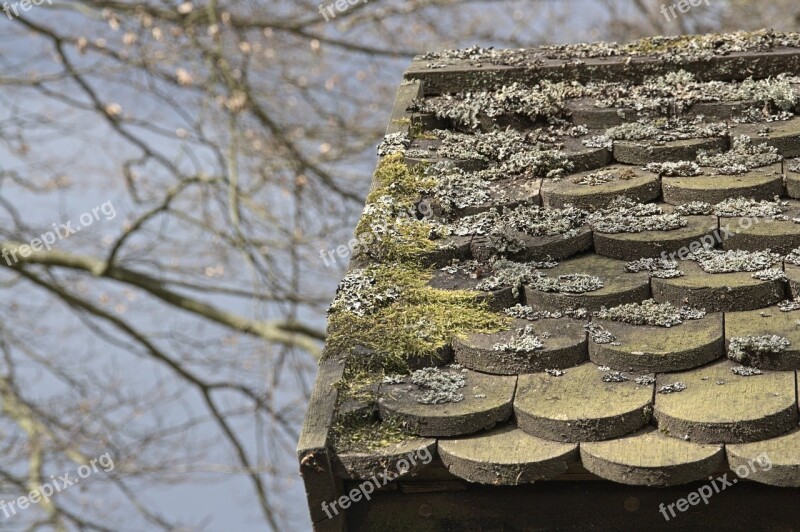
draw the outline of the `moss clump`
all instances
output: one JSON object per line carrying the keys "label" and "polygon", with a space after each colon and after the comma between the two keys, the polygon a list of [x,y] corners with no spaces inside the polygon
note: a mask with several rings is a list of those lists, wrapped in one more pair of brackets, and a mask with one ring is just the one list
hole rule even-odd
{"label": "moss clump", "polygon": [[371,452],[405,440],[409,437],[401,422],[394,420],[379,421],[368,419],[344,419],[340,418],[332,425],[331,434],[333,447],[339,452]]}
{"label": "moss clump", "polygon": [[432,238],[437,235],[437,225],[429,220],[416,218],[417,206],[422,194],[431,191],[436,184],[432,178],[425,176],[421,167],[410,168],[404,163],[402,154],[397,153],[383,158],[379,164],[375,174],[375,187],[368,196],[366,206],[356,229],[356,238],[359,243],[358,256],[363,254],[380,261],[402,261],[411,260],[436,249],[436,244]]}
{"label": "moss clump", "polygon": [[492,333],[509,326],[510,319],[491,312],[485,303],[477,301],[475,292],[463,290],[442,290],[426,285],[433,276],[432,272],[411,264],[375,265],[373,275],[383,283],[398,287],[400,295],[397,299],[369,314],[361,316],[348,312],[335,312],[330,315],[328,326],[328,346],[331,352],[348,352],[354,345],[359,344],[373,351],[375,356],[360,361],[368,367],[399,371],[406,370],[408,357],[436,357],[440,349],[446,345],[455,337],[464,337],[471,333]]}

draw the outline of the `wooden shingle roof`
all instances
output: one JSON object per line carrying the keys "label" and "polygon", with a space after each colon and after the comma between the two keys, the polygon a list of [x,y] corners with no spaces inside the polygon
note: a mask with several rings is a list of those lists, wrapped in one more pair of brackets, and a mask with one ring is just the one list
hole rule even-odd
{"label": "wooden shingle roof", "polygon": [[510,52],[478,48],[427,54],[414,60],[399,91],[364,214],[356,232],[359,245],[330,311],[328,344],[298,450],[315,523],[332,522],[320,510],[320,501],[336,499],[344,479],[368,479],[414,451],[429,450],[436,458],[429,464],[412,464],[401,489],[461,490],[466,485],[516,486],[536,481],[597,478],[628,485],[667,486],[700,480],[769,454],[772,468],[752,473],[750,480],[770,485],[800,487],[800,437],[797,384],[800,361],[800,78],[800,35],[759,32],[643,40],[629,44],[572,45]]}

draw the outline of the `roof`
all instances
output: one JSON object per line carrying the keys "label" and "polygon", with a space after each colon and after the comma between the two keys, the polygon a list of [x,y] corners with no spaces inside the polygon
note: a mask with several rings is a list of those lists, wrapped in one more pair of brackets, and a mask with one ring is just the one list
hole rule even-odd
{"label": "roof", "polygon": [[[356,254],[330,309],[327,349],[298,450],[305,475],[353,479],[368,478],[413,452],[432,452],[451,477],[488,485],[517,485],[581,474],[629,485],[664,486],[685,483],[769,457],[772,466],[752,472],[749,480],[779,486],[800,486],[800,442],[796,370],[800,369],[800,227],[800,103],[800,34],[754,33],[646,39],[629,44],[575,45],[508,51],[474,48],[416,57],[400,88],[367,204],[356,232]],[[409,476],[422,471],[427,464],[409,464]]]}

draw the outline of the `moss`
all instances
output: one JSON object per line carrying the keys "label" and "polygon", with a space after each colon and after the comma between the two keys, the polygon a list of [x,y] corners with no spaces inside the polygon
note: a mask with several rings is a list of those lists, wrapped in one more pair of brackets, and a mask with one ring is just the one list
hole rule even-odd
{"label": "moss", "polygon": [[371,452],[406,440],[409,436],[400,422],[393,420],[378,421],[367,419],[344,419],[340,418],[332,425],[331,434],[333,447],[339,452]]}
{"label": "moss", "polygon": [[376,266],[375,276],[399,287],[400,295],[397,300],[371,314],[360,316],[345,312],[337,312],[330,315],[328,327],[328,345],[332,352],[346,352],[357,343],[375,352],[375,356],[361,361],[370,368],[403,371],[407,369],[408,357],[434,357],[455,337],[464,337],[471,333],[487,333],[496,332],[509,326],[511,320],[490,311],[484,302],[478,302],[475,291],[435,289],[427,285],[433,273],[412,265],[391,264]]}
{"label": "moss", "polygon": [[421,220],[416,217],[417,205],[423,194],[432,190],[436,183],[434,178],[424,176],[424,169],[420,166],[412,168],[405,164],[402,154],[396,153],[383,158],[377,167],[374,178],[375,186],[368,196],[365,209],[356,228],[355,236],[359,243],[358,254],[364,254],[381,261],[400,261],[409,260],[434,250],[436,245],[432,238],[436,231],[436,224],[429,220]]}

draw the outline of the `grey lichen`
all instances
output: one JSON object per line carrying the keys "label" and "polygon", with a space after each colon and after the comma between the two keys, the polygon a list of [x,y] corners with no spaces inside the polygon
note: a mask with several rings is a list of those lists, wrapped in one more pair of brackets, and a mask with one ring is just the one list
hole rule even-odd
{"label": "grey lichen", "polygon": [[754,217],[780,219],[787,217],[781,216],[788,204],[786,201],[782,201],[776,196],[773,201],[762,200],[758,201],[751,198],[737,197],[739,198],[729,198],[715,205],[712,212],[717,216],[726,217]]}
{"label": "grey lichen", "polygon": [[676,162],[655,162],[649,163],[643,168],[647,171],[655,173],[663,177],[688,177],[702,175],[703,171],[697,163],[690,161],[680,161]]}
{"label": "grey lichen", "polygon": [[411,383],[419,387],[420,389],[416,396],[416,401],[422,404],[433,404],[456,403],[464,400],[464,395],[458,391],[466,386],[466,376],[460,372],[443,370],[439,368],[427,367],[413,372],[410,377]]}
{"label": "grey lichen", "polygon": [[668,279],[680,277],[685,273],[681,270],[677,269],[678,263],[674,260],[662,258],[642,258],[637,260],[626,263],[625,268],[627,272],[636,273],[643,271],[649,272],[650,276],[655,278]]}
{"label": "grey lichen", "polygon": [[668,119],[664,118],[654,119],[641,119],[636,122],[625,123],[608,129],[605,134],[616,141],[650,141],[653,145],[658,145],[673,141],[693,139],[723,137],[728,134],[729,126],[724,123],[704,123],[700,117],[691,119],[683,118]]}
{"label": "grey lichen", "polygon": [[790,312],[800,310],[800,299],[794,299],[790,300],[785,300],[778,303],[778,307],[781,312]]}
{"label": "grey lichen", "polygon": [[555,311],[536,310],[531,307],[526,305],[522,305],[518,303],[514,306],[503,310],[504,314],[510,317],[532,321],[536,321],[542,319],[556,319],[566,317],[576,319],[585,319],[589,314],[586,308],[573,308]]}
{"label": "grey lichen", "polygon": [[[595,322],[592,322],[584,326],[585,329],[594,343],[601,344],[610,344],[616,341],[616,337],[601,325]],[[607,370],[610,368],[604,367],[597,367],[601,370]]]}
{"label": "grey lichen", "polygon": [[404,132],[398,132],[385,135],[383,139],[377,148],[377,154],[381,157],[398,153],[404,153],[411,143],[408,133]]}
{"label": "grey lichen", "polygon": [[716,250],[712,249],[697,251],[689,256],[690,260],[695,260],[706,273],[754,272],[767,269],[780,260],[780,256],[771,252],[767,249],[763,251],[727,250]]}
{"label": "grey lichen", "polygon": [[417,100],[416,105],[418,111],[433,114],[439,118],[451,120],[454,124],[475,129],[480,128],[480,115],[492,118],[507,115],[521,115],[533,120],[546,120],[563,115],[567,98],[580,96],[580,87],[562,82],[554,83],[545,80],[534,86],[527,86],[516,82],[493,91],[466,92],[453,95],[447,95],[442,98]]}
{"label": "grey lichen", "polygon": [[776,148],[765,143],[755,144],[749,136],[742,135],[733,139],[733,145],[731,150],[723,152],[712,152],[705,150],[699,150],[697,158],[697,164],[712,167],[715,173],[725,175],[735,175],[745,173],[756,168],[767,166],[781,161],[782,157]]}
{"label": "grey lichen", "polygon": [[598,311],[594,312],[594,317],[635,325],[647,325],[665,327],[670,327],[681,324],[685,320],[701,319],[706,315],[705,311],[685,306],[680,308],[668,303],[656,303],[652,298],[639,303],[629,303],[610,308],[603,307]]}
{"label": "grey lichen", "polygon": [[564,375],[565,375],[565,371],[558,369],[545,369],[545,373],[550,376],[553,377],[560,377]]}
{"label": "grey lichen", "polygon": [[534,261],[525,263],[519,263],[501,259],[492,262],[491,267],[493,272],[490,276],[483,279],[477,284],[476,289],[484,291],[491,291],[506,287],[511,287],[513,294],[516,298],[522,285],[530,283],[540,276],[539,269],[546,269],[555,267],[558,263],[550,259],[539,262]]}
{"label": "grey lichen", "polygon": [[492,348],[493,351],[520,353],[527,353],[537,351],[544,348],[544,343],[541,337],[535,333],[532,326],[528,325],[522,328],[518,328],[514,331],[514,335],[510,341],[506,342],[499,342],[494,344]]}
{"label": "grey lichen", "polygon": [[644,386],[648,386],[654,384],[656,381],[655,377],[651,375],[642,375],[635,378],[636,384]]}
{"label": "grey lichen", "polygon": [[771,268],[769,269],[761,270],[754,273],[752,275],[753,278],[764,281],[783,281],[787,279],[786,275],[782,269],[776,268]]}
{"label": "grey lichen", "polygon": [[621,372],[617,371],[612,371],[607,373],[602,376],[602,381],[608,383],[619,383],[631,380],[625,375]]}
{"label": "grey lichen", "polygon": [[687,389],[687,387],[685,383],[681,381],[677,381],[677,382],[661,386],[656,392],[663,394],[678,393],[683,391]]}
{"label": "grey lichen", "polygon": [[544,274],[538,276],[529,283],[533,289],[545,292],[552,292],[574,294],[580,294],[595,291],[603,288],[604,284],[599,277],[591,275],[579,273],[560,275],[555,278],[549,277]]}
{"label": "grey lichen", "polygon": [[674,212],[679,214],[688,216],[693,215],[707,215],[712,214],[714,207],[712,204],[706,202],[696,201],[691,202],[679,205],[674,208]]}
{"label": "grey lichen", "polygon": [[761,375],[764,373],[759,369],[747,366],[737,366],[732,368],[731,369],[732,373],[736,374],[736,375],[745,377]]}
{"label": "grey lichen", "polygon": [[762,366],[764,359],[784,352],[792,344],[787,338],[777,335],[763,335],[759,336],[733,337],[729,340],[728,351],[728,358],[745,365],[756,367]]}
{"label": "grey lichen", "polygon": [[635,233],[647,231],[667,231],[684,227],[689,223],[686,219],[678,214],[670,213],[666,215],[659,206],[653,203],[640,203],[623,196],[619,196],[606,208],[600,209],[588,216],[588,221],[594,230],[603,233]]}
{"label": "grey lichen", "polygon": [[364,316],[398,299],[402,293],[398,286],[382,286],[372,274],[371,269],[355,269],[344,276],[337,289],[336,295],[330,307],[329,312],[345,311],[359,316]]}

